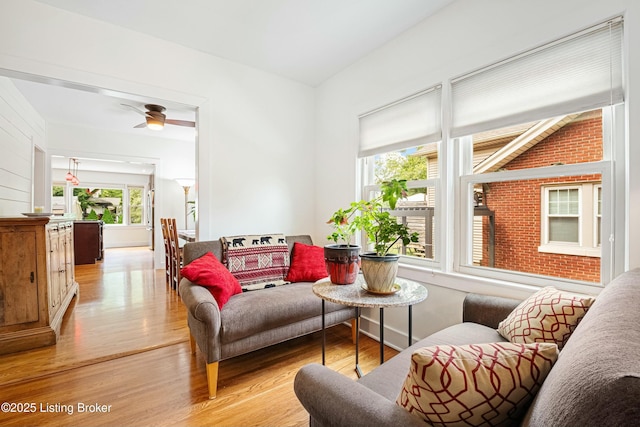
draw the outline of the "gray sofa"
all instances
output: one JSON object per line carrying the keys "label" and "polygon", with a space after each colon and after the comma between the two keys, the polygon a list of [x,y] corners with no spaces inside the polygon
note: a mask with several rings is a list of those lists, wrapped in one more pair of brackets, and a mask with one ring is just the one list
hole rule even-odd
{"label": "gray sofa", "polygon": [[[311,291],[312,282],[303,282],[259,290],[246,292],[232,296],[220,311],[210,291],[183,278],[180,284],[179,291],[181,298],[187,309],[192,354],[196,352],[196,345],[206,355],[209,398],[216,397],[219,361],[227,359],[320,330],[322,325],[322,300]],[[184,261],[185,265],[211,251],[220,260],[222,256],[222,246],[220,240],[189,243],[184,245]],[[327,327],[344,322],[355,317],[355,309],[327,302],[325,306],[326,314],[325,319]],[[286,237],[290,255],[295,241],[311,245],[313,240],[307,235]]]}
{"label": "gray sofa", "polygon": [[[521,421],[522,426],[551,427],[574,426],[628,426],[640,423],[640,268],[621,275],[603,289],[562,350],[556,363]],[[411,414],[395,403],[408,372],[411,353],[417,348],[439,344],[456,345],[505,341],[495,330],[499,322],[506,317],[520,301],[469,294],[464,301],[463,322],[440,331],[418,342],[356,381],[350,379],[322,365],[314,364],[304,366],[296,375],[294,386],[297,397],[310,415],[310,426],[423,426],[427,424],[420,418]]]}

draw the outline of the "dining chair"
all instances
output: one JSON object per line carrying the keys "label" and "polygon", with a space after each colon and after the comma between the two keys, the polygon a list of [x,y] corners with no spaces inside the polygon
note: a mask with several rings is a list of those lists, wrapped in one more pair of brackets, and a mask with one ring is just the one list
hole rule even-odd
{"label": "dining chair", "polygon": [[177,231],[176,220],[175,218],[167,218],[168,228],[171,262],[171,287],[179,292],[179,285],[181,277],[180,272],[182,265],[182,249],[179,244],[179,240]]}
{"label": "dining chair", "polygon": [[165,275],[166,285],[169,286],[172,284],[172,274],[171,270],[172,266],[171,255],[171,246],[169,238],[168,219],[166,218],[160,218],[161,227],[162,231],[164,245],[165,255]]}

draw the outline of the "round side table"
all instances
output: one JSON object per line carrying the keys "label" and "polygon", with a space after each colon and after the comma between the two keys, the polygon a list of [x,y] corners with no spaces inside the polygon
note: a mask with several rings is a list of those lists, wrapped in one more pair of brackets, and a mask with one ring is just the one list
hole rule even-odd
{"label": "round side table", "polygon": [[325,300],[335,303],[356,308],[356,371],[359,377],[363,376],[358,363],[359,344],[360,308],[379,308],[380,312],[380,363],[384,363],[384,308],[408,306],[408,337],[409,345],[412,345],[412,306],[426,299],[428,295],[427,289],[417,282],[407,279],[397,278],[395,283],[399,288],[394,293],[380,294],[369,291],[363,276],[359,274],[354,284],[348,285],[339,285],[331,283],[328,277],[315,283],[312,289],[315,294],[322,299],[322,363],[325,364]]}

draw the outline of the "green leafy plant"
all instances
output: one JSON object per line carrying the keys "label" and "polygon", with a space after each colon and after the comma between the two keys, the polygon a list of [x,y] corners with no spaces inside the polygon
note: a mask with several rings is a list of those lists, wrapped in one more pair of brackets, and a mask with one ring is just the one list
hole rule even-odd
{"label": "green leafy plant", "polygon": [[357,230],[357,224],[351,219],[356,213],[358,209],[358,203],[352,202],[349,208],[345,209],[340,208],[335,212],[333,214],[327,223],[333,226],[334,230],[332,234],[328,235],[327,239],[331,240],[337,243],[341,242],[346,245],[349,245],[353,236]]}
{"label": "green leafy plant", "polygon": [[103,211],[102,221],[106,224],[114,224],[115,222],[113,216],[110,211],[110,210],[105,208]]}
{"label": "green leafy plant", "polygon": [[352,202],[347,209],[338,209],[327,222],[334,227],[334,232],[326,238],[337,243],[341,240],[348,244],[357,230],[363,230],[374,247],[375,253],[380,256],[385,256],[397,242],[401,241],[405,245],[414,242],[418,242],[418,232],[411,232],[409,226],[401,223],[388,211],[395,209],[399,199],[407,196],[406,180],[392,179],[381,184],[381,195],[369,201],[363,200]]}

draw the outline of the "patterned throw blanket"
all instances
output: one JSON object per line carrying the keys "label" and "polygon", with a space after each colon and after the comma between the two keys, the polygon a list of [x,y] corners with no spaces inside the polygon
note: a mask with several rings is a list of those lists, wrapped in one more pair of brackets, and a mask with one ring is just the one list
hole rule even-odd
{"label": "patterned throw blanket", "polygon": [[223,263],[228,269],[239,281],[243,291],[260,289],[278,286],[290,283],[284,280],[287,274],[290,265],[288,245],[283,234],[269,234],[265,235],[244,235],[221,237],[223,249]]}

